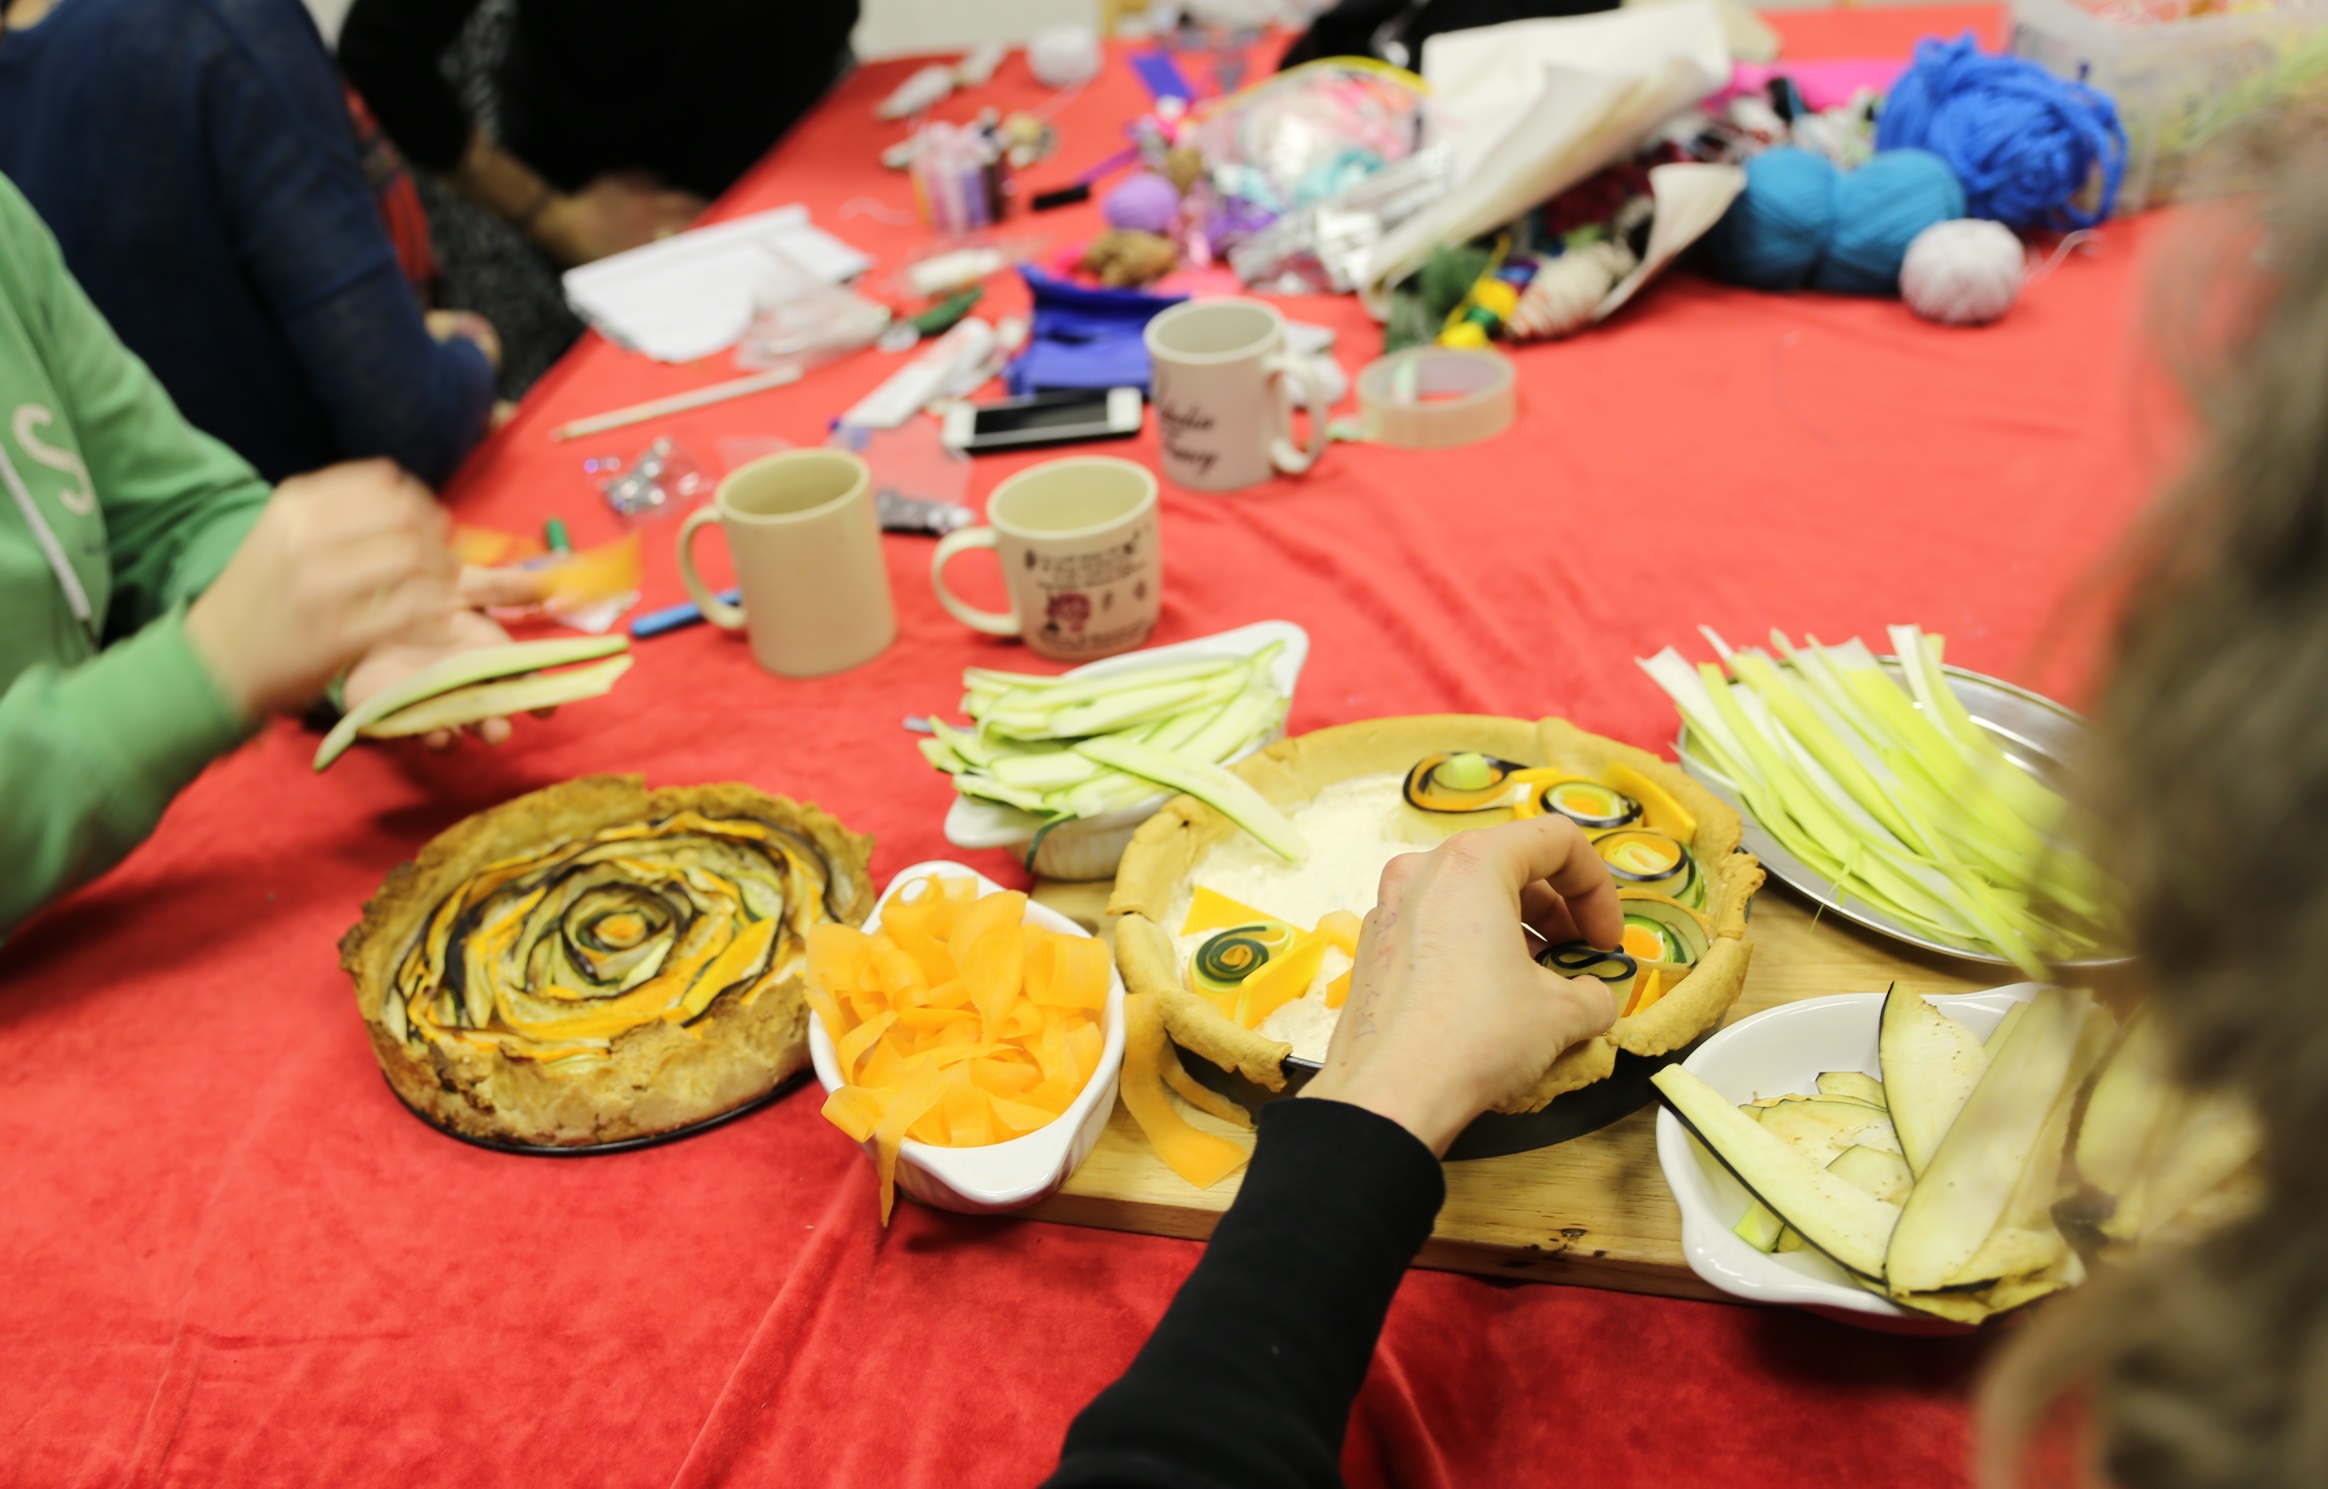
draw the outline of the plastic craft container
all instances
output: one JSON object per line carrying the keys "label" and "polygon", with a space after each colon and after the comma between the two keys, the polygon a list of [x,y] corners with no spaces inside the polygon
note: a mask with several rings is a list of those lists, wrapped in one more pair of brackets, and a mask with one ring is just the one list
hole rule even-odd
{"label": "plastic craft container", "polygon": [[[1114,1106],[1125,1041],[1123,1018],[1124,986],[1110,956],[1110,988],[1102,1016],[1103,1043],[1099,1066],[1066,1111],[1047,1125],[1015,1139],[979,1147],[936,1146],[908,1139],[902,1143],[896,1173],[897,1188],[926,1205],[968,1214],[1003,1213],[1034,1204],[1054,1192],[1095,1148]],[[928,876],[974,879],[983,895],[1003,887],[962,864],[928,860],[900,871],[890,882],[863,928],[868,934],[879,930],[882,910],[900,888]],[[841,1086],[835,1048],[819,1017],[809,1018],[809,1050],[818,1082],[828,1094]],[[1063,914],[1029,900],[1026,921],[1063,934],[1088,937],[1091,933]],[[872,1160],[875,1146],[869,1142],[860,1145]]]}
{"label": "plastic craft container", "polygon": [[2012,0],[2013,53],[2036,62],[2058,76],[2083,81],[2113,97],[2128,137],[2128,165],[2115,210],[2119,216],[2179,200],[2250,189],[2261,183],[2232,174],[2209,154],[2209,145],[2247,123],[2285,108],[2301,93],[2328,88],[2328,0],[2285,4],[2269,9],[2181,18],[2110,18],[2067,0]]}

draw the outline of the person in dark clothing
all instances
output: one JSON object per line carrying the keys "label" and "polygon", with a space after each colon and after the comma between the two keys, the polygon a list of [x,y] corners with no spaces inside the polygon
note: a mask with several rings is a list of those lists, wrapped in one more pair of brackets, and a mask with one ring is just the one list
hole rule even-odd
{"label": "person in dark clothing", "polygon": [[1237,1198],[1157,1329],[1126,1372],[1072,1423],[1048,1489],[1302,1489],[1338,1485],[1342,1439],[1391,1299],[1445,1198],[1438,1158],[1474,1116],[1534,1084],[1565,1048],[1608,1029],[1616,1011],[1603,983],[1560,978],[1534,963],[1522,921],[1550,940],[1617,945],[1623,920],[1613,881],[1578,827],[1552,815],[1475,831],[1390,863],[1361,938],[1351,989],[1322,1071],[1294,1098],[1261,1110],[1255,1153]]}
{"label": "person in dark clothing", "polygon": [[445,479],[484,432],[492,406],[496,340],[476,316],[429,321],[404,274],[358,152],[342,85],[308,13],[294,0],[17,0],[0,8],[0,164],[56,235],[70,268],[120,338],[148,365],[192,424],[224,441],[271,482],[353,458],[387,457],[432,485]]}
{"label": "person in dark clothing", "polygon": [[447,177],[463,194],[527,233],[547,255],[567,265],[590,261],[682,227],[759,158],[812,106],[845,66],[857,4],[777,5],[761,0],[673,0],[648,8],[618,0],[517,0],[510,44],[497,77],[499,141],[476,127],[438,66],[481,0],[356,0],[340,33],[340,61],[396,145],[415,165]]}
{"label": "person in dark clothing", "polygon": [[1496,25],[1516,20],[1595,13],[1617,8],[1616,0],[1343,0],[1315,18],[1309,29],[1290,46],[1279,63],[1282,70],[1325,57],[1369,56],[1418,71],[1424,42],[1436,33]]}

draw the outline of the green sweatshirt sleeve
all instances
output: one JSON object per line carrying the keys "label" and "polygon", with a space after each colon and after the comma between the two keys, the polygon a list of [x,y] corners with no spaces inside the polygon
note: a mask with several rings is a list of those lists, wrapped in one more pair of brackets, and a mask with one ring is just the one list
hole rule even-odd
{"label": "green sweatshirt sleeve", "polygon": [[[53,897],[103,872],[149,834],[174,796],[253,728],[195,655],[183,629],[184,607],[214,579],[257,519],[271,488],[224,445],[188,425],[142,363],[124,348],[63,266],[55,242],[12,185],[0,177],[0,460],[10,489],[0,503],[0,637],[0,937]],[[51,556],[70,560],[79,588],[99,609],[97,638],[75,620]]]}
{"label": "green sweatshirt sleeve", "polygon": [[17,677],[0,697],[0,807],[0,934],[5,934],[50,898],[115,864],[150,833],[167,806],[216,756],[233,748],[247,733],[246,721],[218,690],[189,646],[177,611],[78,666],[66,670],[40,663]]}

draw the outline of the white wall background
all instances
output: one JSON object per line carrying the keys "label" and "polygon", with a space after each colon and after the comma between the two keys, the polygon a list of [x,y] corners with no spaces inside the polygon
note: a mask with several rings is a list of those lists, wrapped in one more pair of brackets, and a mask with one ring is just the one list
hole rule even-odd
{"label": "white wall background", "polygon": [[956,51],[983,41],[1019,42],[1045,28],[1065,24],[1095,25],[1099,17],[1099,0],[860,0],[863,15],[852,39],[859,57],[871,59],[910,53]]}

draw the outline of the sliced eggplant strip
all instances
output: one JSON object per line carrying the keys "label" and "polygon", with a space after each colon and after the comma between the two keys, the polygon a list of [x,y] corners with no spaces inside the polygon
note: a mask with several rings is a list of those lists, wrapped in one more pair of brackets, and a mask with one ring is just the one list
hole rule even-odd
{"label": "sliced eggplant strip", "polygon": [[409,737],[603,696],[635,662],[631,656],[617,656],[596,664],[465,687],[420,702],[369,723],[359,732],[366,738]]}
{"label": "sliced eggplant strip", "polygon": [[2261,1145],[2261,1129],[2250,1108],[2230,1094],[2211,1094],[2182,1096],[2170,1104],[2170,1115],[2161,1125],[2138,1176],[2102,1231],[2114,1240],[2137,1241],[2160,1231],[2185,1213],[2194,1202],[2227,1182],[2250,1165]]}
{"label": "sliced eggplant strip", "polygon": [[2078,1095],[2109,1044],[2113,1031],[2107,1015],[2087,1004],[2069,1065],[2052,1105],[1994,1229],[1975,1254],[1947,1279],[1948,1288],[1984,1287],[2050,1267],[2067,1246],[2054,1219],[2055,1204],[2063,1192],[2062,1176],[2067,1155],[2070,1126]]}
{"label": "sliced eggplant strip", "polygon": [[1851,1147],[1863,1145],[1896,1152],[1900,1142],[1885,1114],[1861,1103],[1816,1099],[1785,1102],[1762,1110],[1759,1125],[1823,1168]]}
{"label": "sliced eggplant strip", "polygon": [[1863,1189],[1877,1199],[1894,1204],[1904,1204],[1914,1185],[1914,1178],[1903,1157],[1896,1152],[1865,1145],[1856,1145],[1846,1150],[1828,1165],[1828,1171]]}
{"label": "sliced eggplant strip", "polygon": [[1837,1264],[1862,1277],[1882,1279],[1884,1257],[1901,1212],[1824,1169],[1735,1108],[1728,1099],[1681,1065],[1668,1065],[1651,1079],[1677,1117],[1747,1190]]}
{"label": "sliced eggplant strip", "polygon": [[2180,1098],[2168,1067],[2166,1044],[2155,1019],[2138,1013],[2092,1086],[2080,1121],[2073,1154],[2080,1180],[2113,1199],[2121,1200],[2133,1190],[2159,1131],[2170,1122]]}
{"label": "sliced eggplant strip", "polygon": [[[2072,1069],[2091,999],[2085,994],[2050,988],[2040,993],[2003,1047],[1997,1051],[1918,1177],[1891,1241],[1883,1272],[1893,1295],[1934,1292],[1948,1285],[1973,1258],[2004,1215]],[[1885,1066],[1895,1123],[1905,1114],[1908,1088],[1903,1088],[1904,1071]]]}
{"label": "sliced eggplant strip", "polygon": [[1966,1027],[1947,1017],[1921,996],[1894,984],[1888,991],[1881,1014],[1878,1048],[1887,1108],[1910,1167],[1920,1178],[1973,1088],[1979,1083],[1989,1060],[1980,1042]]}
{"label": "sliced eggplant strip", "polygon": [[1859,1100],[1880,1110],[1889,1110],[1881,1080],[1858,1071],[1832,1071],[1819,1074],[1816,1084],[1820,1095],[1833,1099]]}
{"label": "sliced eggplant strip", "polygon": [[2028,1003],[2016,1001],[2009,1009],[1983,1042],[1988,1048],[2000,1048],[2026,1010]]}

